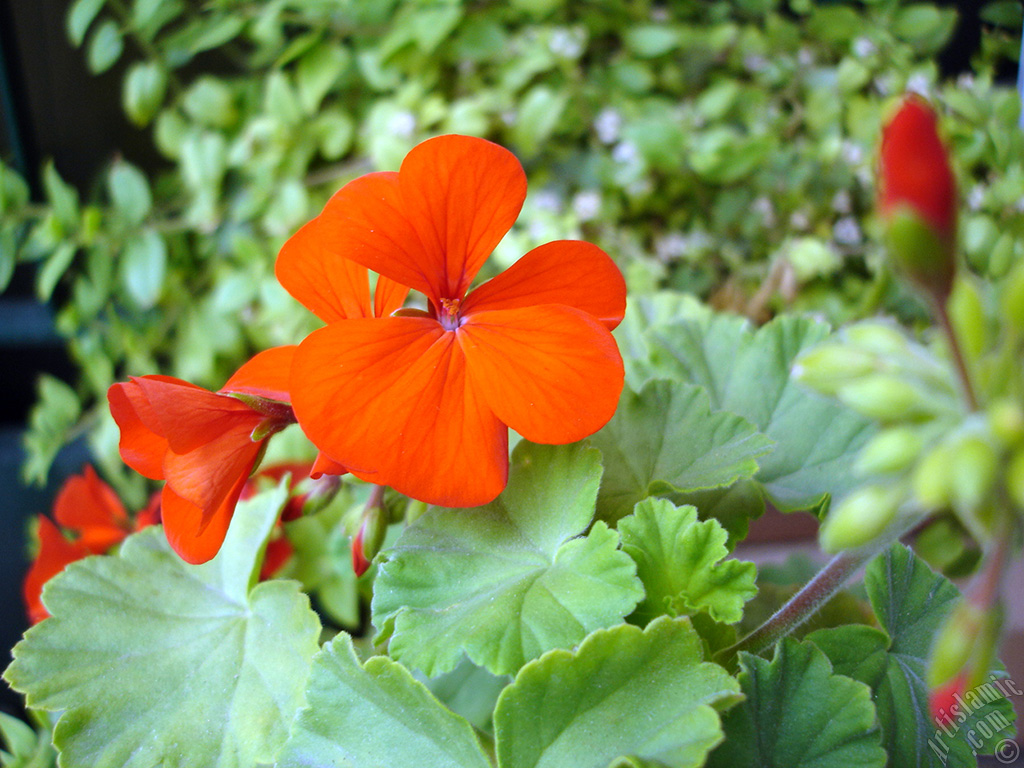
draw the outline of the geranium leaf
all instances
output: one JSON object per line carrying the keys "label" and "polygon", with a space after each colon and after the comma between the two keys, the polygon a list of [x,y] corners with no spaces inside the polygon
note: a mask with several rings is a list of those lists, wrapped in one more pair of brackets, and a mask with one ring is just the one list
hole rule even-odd
{"label": "geranium leaf", "polygon": [[53,617],[32,628],[14,650],[14,661],[3,676],[16,689],[26,694],[29,706],[62,712],[53,737],[65,768],[102,768],[109,766],[195,765],[242,768],[271,760],[286,738],[292,718],[299,707],[319,633],[318,620],[294,582],[270,581],[249,589],[258,572],[258,555],[288,494],[283,486],[239,505],[220,554],[206,565],[188,565],[172,552],[158,526],[128,538],[117,556],[96,556],[73,564],[46,585],[43,601]]}
{"label": "geranium leaf", "polygon": [[778,645],[772,662],[742,652],[739,681],[746,700],[722,719],[727,740],[710,755],[709,768],[810,768],[885,767],[886,755],[880,744],[880,736],[870,688],[859,681],[834,673],[828,658],[814,645],[786,638]]}
{"label": "geranium leaf", "polygon": [[670,501],[651,498],[638,503],[633,513],[618,522],[623,550],[637,562],[637,573],[644,585],[646,595],[632,617],[640,625],[661,614],[681,615],[705,612],[716,621],[731,623],[741,620],[744,603],[756,595],[756,565],[735,559],[722,560],[729,554],[726,531],[716,520],[698,521],[696,508],[690,506],[676,507]]}
{"label": "geranium leaf", "polygon": [[798,353],[829,335],[828,325],[807,318],[782,316],[753,332],[743,319],[718,314],[703,322],[691,320],[653,326],[647,335],[654,367],[661,373],[704,386],[711,398],[712,407],[742,416],[776,443],[773,452],[762,460],[756,478],[762,484],[777,507],[785,511],[822,508],[831,496],[841,495],[853,487],[852,458],[874,431],[870,422],[840,404],[801,387],[791,380],[790,372]]}
{"label": "geranium leaf", "polygon": [[461,717],[448,710],[400,664],[380,656],[369,659],[364,666],[360,664],[348,635],[341,632],[315,656],[307,693],[308,706],[300,712],[291,735],[275,768],[299,768],[307,766],[357,766],[370,765],[419,766],[423,768],[488,768],[489,764],[469,724]]}
{"label": "geranium leaf", "polygon": [[848,626],[817,630],[806,637],[827,653],[837,672],[871,685],[882,729],[883,741],[892,765],[911,765],[926,768],[965,768],[976,765],[975,749],[966,739],[969,732],[977,738],[985,735],[983,730],[971,728],[975,722],[988,718],[988,736],[980,751],[991,751],[1001,739],[1012,737],[1013,705],[992,681],[965,695],[964,721],[940,730],[930,718],[925,671],[930,647],[939,627],[959,596],[957,588],[943,576],[936,574],[908,548],[897,544],[868,564],[864,583],[881,630],[866,627]]}
{"label": "geranium leaf", "polygon": [[609,423],[590,439],[604,454],[605,472],[598,501],[599,517],[613,521],[631,512],[634,504],[651,495],[659,495],[729,486],[739,479],[753,476],[758,467],[757,459],[771,451],[772,442],[742,417],[729,413],[712,413],[707,393],[700,386],[657,379],[647,383],[639,393],[624,389],[617,411]]}
{"label": "geranium leaf", "polygon": [[708,751],[722,739],[718,712],[738,701],[738,683],[718,665],[703,661],[702,643],[688,620],[659,617],[642,630],[629,624],[594,632],[575,651],[555,650],[526,665],[499,698],[494,715],[498,768],[606,768],[632,766],[670,766],[677,768],[702,765]]}
{"label": "geranium leaf", "polygon": [[390,635],[389,655],[432,676],[452,669],[464,651],[472,661],[496,674],[512,673],[549,649],[575,645],[590,631],[619,622],[631,612],[643,594],[632,559],[618,549],[618,534],[599,521],[583,536],[591,522],[601,471],[599,452],[583,444],[545,447],[522,441],[513,452],[508,487],[493,503],[474,509],[431,509],[406,530],[380,564],[373,602],[373,618],[383,637]]}

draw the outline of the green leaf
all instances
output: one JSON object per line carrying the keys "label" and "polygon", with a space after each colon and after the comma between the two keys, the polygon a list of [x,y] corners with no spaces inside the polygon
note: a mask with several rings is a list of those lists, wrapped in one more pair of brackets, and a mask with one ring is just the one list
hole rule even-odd
{"label": "green leaf", "polygon": [[731,623],[741,620],[744,603],[756,595],[756,567],[753,563],[732,559],[722,561],[730,553],[726,545],[728,534],[716,520],[699,521],[694,506],[676,507],[669,500],[647,499],[636,505],[634,513],[621,519],[617,526],[622,538],[622,549],[637,562],[637,574],[643,583],[646,595],[633,616],[640,625],[659,615],[680,615],[706,612],[716,621]]}
{"label": "green leaf", "polygon": [[88,29],[107,0],[76,0],[68,11],[67,20],[67,33],[73,45],[77,47],[81,45]]}
{"label": "green leaf", "polygon": [[315,115],[319,109],[321,102],[342,73],[350,65],[351,55],[346,47],[339,46],[335,40],[318,44],[302,56],[298,63],[296,73],[296,85],[299,100],[303,110],[308,115]]}
{"label": "green leaf", "polygon": [[[871,685],[883,733],[883,745],[889,753],[891,765],[911,765],[923,768],[967,768],[976,764],[975,750],[966,738],[974,723],[989,717],[1007,724],[1014,722],[1012,703],[989,682],[973,693],[976,704],[963,710],[963,720],[948,732],[938,729],[930,717],[925,671],[931,643],[944,619],[960,596],[952,582],[937,574],[907,548],[897,543],[870,563],[865,574],[865,586],[881,629],[849,626],[819,630],[806,636],[829,656],[837,672]],[[1001,739],[1012,735],[1012,728],[993,728],[980,751],[991,751]]]}
{"label": "green leaf", "polygon": [[301,768],[307,766],[421,766],[425,768],[488,768],[489,764],[471,727],[464,719],[444,708],[436,698],[401,665],[379,655],[360,665],[349,636],[341,632],[315,656],[307,692],[308,706],[302,710],[275,768]]}
{"label": "green leaf", "polygon": [[496,701],[501,692],[511,681],[510,676],[497,676],[463,658],[454,670],[434,678],[424,677],[422,681],[427,687],[445,706],[466,719],[472,726],[485,733],[493,733],[493,713]]}
{"label": "green leaf", "polygon": [[36,293],[39,300],[44,303],[49,301],[57,284],[70,266],[78,249],[74,242],[62,242],[57,248],[46,260],[37,274]]}
{"label": "green leaf", "polygon": [[73,187],[65,183],[61,178],[52,161],[48,161],[45,165],[43,171],[43,184],[47,199],[53,207],[54,214],[59,222],[66,228],[71,229],[78,225],[79,214],[78,193]]}
{"label": "green leaf", "polygon": [[127,115],[136,126],[143,127],[149,123],[162,106],[166,93],[168,78],[165,68],[158,62],[139,62],[133,65],[125,77],[122,88],[122,105]]}
{"label": "green leaf", "polygon": [[108,190],[115,209],[131,225],[139,225],[150,211],[152,206],[152,197],[147,179],[139,169],[125,161],[118,159],[111,168],[107,180]]}
{"label": "green leaf", "polygon": [[22,472],[26,482],[45,483],[53,459],[68,439],[68,434],[81,414],[81,406],[78,396],[72,388],[57,378],[45,374],[39,377],[37,400],[30,414],[29,421],[30,428],[25,436],[24,443],[27,459]]}
{"label": "green leaf", "polygon": [[648,496],[729,486],[739,479],[752,476],[759,469],[756,459],[771,451],[772,442],[741,417],[730,413],[712,413],[707,393],[696,385],[661,380],[648,382],[638,395],[625,388],[617,410],[609,423],[591,438],[604,455],[605,470],[598,500],[598,513],[602,519],[614,521],[630,512],[635,504]]}
{"label": "green leaf", "polygon": [[687,619],[660,617],[643,630],[629,624],[591,633],[575,651],[555,650],[526,665],[499,698],[494,714],[498,768],[607,768],[631,766],[670,766],[680,768],[701,766],[708,751],[722,740],[718,712],[737,702],[738,683],[718,665],[703,661],[703,645]]}
{"label": "green leaf", "polygon": [[121,32],[116,22],[110,19],[105,19],[95,30],[88,45],[87,56],[87,64],[92,74],[101,74],[115,64],[122,54],[124,45]]}
{"label": "green leaf", "polygon": [[527,156],[536,155],[544,143],[553,133],[568,102],[568,94],[564,92],[557,92],[545,85],[538,85],[531,89],[521,100],[513,130],[513,140],[520,152]]}
{"label": "green leaf", "polygon": [[617,549],[618,534],[599,521],[583,536],[591,522],[601,471],[599,452],[585,445],[541,446],[522,441],[513,452],[507,489],[491,504],[470,510],[432,508],[405,531],[380,565],[373,601],[373,621],[385,637],[390,634],[389,655],[432,676],[453,669],[462,653],[497,675],[516,671],[526,662],[552,648],[573,646],[592,630],[620,622],[643,596],[632,559]]}
{"label": "green leaf", "polygon": [[128,241],[121,256],[120,275],[124,286],[128,294],[141,309],[148,309],[154,306],[159,298],[165,281],[167,262],[167,246],[162,236],[150,227],[140,231],[137,236]]}
{"label": "green leaf", "polygon": [[220,554],[207,564],[190,566],[171,551],[159,526],[129,537],[117,556],[98,556],[74,563],[45,586],[43,600],[52,617],[30,629],[14,651],[14,660],[3,677],[26,697],[29,706],[60,713],[54,737],[64,768],[104,768],[108,766],[198,765],[244,768],[271,761],[285,739],[293,716],[299,708],[320,631],[316,617],[295,583],[275,579],[250,588],[258,576],[259,554],[288,495],[284,485],[239,504]]}
{"label": "green leaf", "polygon": [[0,733],[5,749],[0,751],[0,767],[5,768],[53,768],[56,764],[57,754],[51,743],[51,734],[46,730],[37,732],[24,722],[0,711]]}
{"label": "green leaf", "polygon": [[778,645],[772,662],[742,652],[739,681],[746,700],[723,718],[725,742],[711,754],[707,768],[810,768],[886,767],[886,754],[879,743],[879,731],[869,686],[834,672],[828,659],[816,646],[786,638]]}
{"label": "green leaf", "polygon": [[760,462],[756,477],[778,508],[787,511],[822,509],[832,495],[843,495],[858,483],[852,472],[853,458],[874,431],[872,424],[844,406],[803,388],[792,380],[790,372],[797,354],[829,335],[827,325],[804,317],[782,316],[753,332],[744,320],[720,314],[705,322],[687,321],[652,327],[648,335],[656,370],[703,386],[710,395],[712,407],[742,416],[775,442],[774,451]]}

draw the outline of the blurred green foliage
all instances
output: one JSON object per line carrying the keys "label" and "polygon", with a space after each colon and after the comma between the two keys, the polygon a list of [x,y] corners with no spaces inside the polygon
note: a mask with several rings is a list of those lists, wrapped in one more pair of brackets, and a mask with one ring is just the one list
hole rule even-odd
{"label": "blurred green foliage", "polygon": [[489,269],[501,268],[538,243],[577,236],[599,243],[620,263],[634,294],[664,287],[683,289],[757,318],[788,307],[818,311],[837,321],[857,317],[899,298],[881,266],[880,242],[871,218],[874,149],[883,111],[893,97],[913,89],[927,94],[943,111],[969,212],[962,225],[964,250],[973,269],[998,279],[1024,251],[1024,137],[1017,128],[1019,100],[1011,88],[993,83],[995,67],[1018,54],[1020,7],[1015,1],[985,4],[985,33],[971,73],[942,82],[934,60],[956,27],[956,12],[929,3],[877,0],[856,3],[803,0],[704,0],[568,2],[564,0],[268,0],[74,0],[66,29],[94,74],[123,64],[122,104],[130,120],[148,133],[167,164],[148,174],[123,157],[112,160],[94,194],[83,200],[51,164],[42,170],[45,200],[32,203],[23,179],[0,164],[0,289],[7,284],[16,262],[36,262],[39,299],[61,296],[58,325],[82,374],[74,390],[45,379],[28,438],[27,477],[42,481],[54,454],[71,435],[89,430],[96,458],[131,500],[142,496],[116,459],[117,430],[106,411],[105,390],[117,377],[161,372],[216,388],[246,356],[259,349],[300,340],[316,321],[281,290],[272,273],[276,250],[342,184],[366,171],[396,168],[407,151],[427,136],[449,132],[483,135],[512,149],[528,169],[531,190],[521,220],[499,248]]}

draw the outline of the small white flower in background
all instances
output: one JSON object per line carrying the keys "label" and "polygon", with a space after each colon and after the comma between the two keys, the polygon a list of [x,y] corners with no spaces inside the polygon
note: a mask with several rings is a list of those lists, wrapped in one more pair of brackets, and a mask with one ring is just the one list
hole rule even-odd
{"label": "small white flower in background", "polygon": [[583,34],[577,30],[571,30],[563,28],[558,28],[553,31],[548,43],[549,49],[553,54],[569,59],[577,59],[583,52]]}
{"label": "small white flower in background", "polygon": [[612,158],[615,162],[623,164],[628,164],[634,161],[638,158],[638,151],[636,145],[628,141],[622,141],[616,145],[612,151]]}
{"label": "small white flower in background", "polygon": [[751,210],[762,217],[762,224],[766,227],[773,227],[776,223],[776,214],[774,206],[770,199],[766,196],[760,196],[751,203]]}
{"label": "small white flower in background", "polygon": [[799,50],[797,56],[797,62],[802,67],[811,67],[815,62],[815,55],[812,49],[804,47]]}
{"label": "small white flower in background", "polygon": [[962,89],[969,90],[974,88],[975,84],[975,78],[973,73],[962,73],[957,79],[957,86]]}
{"label": "small white flower in background", "polygon": [[893,87],[892,77],[889,73],[876,77],[873,81],[873,86],[879,95],[884,96],[891,94]]}
{"label": "small white flower in background", "polygon": [[414,115],[408,110],[404,110],[395,113],[388,121],[387,128],[388,132],[393,136],[400,138],[408,138],[412,136],[416,128],[416,120]]}
{"label": "small white flower in background", "polygon": [[865,58],[870,56],[878,50],[875,45],[869,38],[861,36],[855,39],[852,46],[853,53],[860,58]]}
{"label": "small white flower in background", "polygon": [[793,212],[792,212],[789,218],[789,227],[794,230],[799,231],[806,231],[810,226],[810,220],[808,214],[802,210],[798,210]]}
{"label": "small white flower in background", "polygon": [[505,125],[512,126],[516,122],[518,114],[516,109],[507,109],[500,113],[500,118]]}
{"label": "small white flower in background", "polygon": [[1024,196],[1023,198],[1018,199],[1014,206],[1015,210],[1018,212],[1024,212]]}
{"label": "small white flower in background", "polygon": [[768,67],[769,63],[767,58],[758,54],[749,54],[743,58],[743,65],[746,70],[751,73],[756,73],[764,71]]}
{"label": "small white flower in background", "polygon": [[620,113],[616,110],[612,108],[604,108],[598,114],[593,123],[594,130],[599,140],[605,144],[611,144],[618,140],[623,121]]}
{"label": "small white flower in background", "polygon": [[844,214],[849,213],[852,209],[852,202],[851,197],[848,191],[844,189],[845,190],[840,190],[832,197],[831,206],[835,212]]}
{"label": "small white flower in background", "polygon": [[864,148],[858,143],[851,140],[846,140],[841,143],[840,154],[844,162],[852,166],[860,165],[864,158]]}
{"label": "small white flower in background", "polygon": [[908,92],[915,93],[924,97],[930,97],[931,89],[931,85],[927,76],[921,73],[917,73],[908,78],[905,88]]}
{"label": "small white flower in background", "polygon": [[601,204],[601,196],[597,191],[589,190],[578,192],[573,198],[572,207],[574,212],[579,221],[583,222],[592,220],[597,217],[600,212]]}
{"label": "small white flower in background", "polygon": [[969,209],[974,211],[979,210],[985,201],[986,191],[983,185],[977,184],[969,192],[967,198],[967,205]]}
{"label": "small white flower in background", "polygon": [[663,6],[656,6],[651,9],[650,16],[651,21],[658,22],[667,22],[671,19],[668,9]]}
{"label": "small white flower in background", "polygon": [[655,241],[654,246],[656,255],[661,261],[668,262],[674,261],[685,254],[689,247],[690,241],[688,237],[678,232],[672,232],[659,236]]}
{"label": "small white flower in background", "polygon": [[563,200],[562,195],[553,190],[546,189],[540,191],[533,195],[533,205],[536,210],[546,211],[554,213],[558,213],[562,210]]}
{"label": "small white flower in background", "polygon": [[838,220],[833,227],[833,239],[838,243],[844,245],[855,245],[862,242],[862,232],[860,227],[856,220],[851,216],[847,216]]}
{"label": "small white flower in background", "polygon": [[626,190],[627,195],[634,197],[640,197],[649,194],[653,189],[653,184],[651,180],[645,176],[634,181],[627,185]]}

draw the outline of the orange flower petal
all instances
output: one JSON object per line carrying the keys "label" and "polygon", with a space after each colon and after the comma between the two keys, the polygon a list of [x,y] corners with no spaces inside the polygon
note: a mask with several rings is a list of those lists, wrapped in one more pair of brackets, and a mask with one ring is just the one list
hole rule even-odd
{"label": "orange flower petal", "polygon": [[507,431],[475,391],[467,385],[465,360],[452,332],[445,332],[435,320],[398,317],[375,320],[354,320],[333,324],[310,335],[300,346],[294,360],[292,378],[293,406],[300,424],[315,445],[357,476],[425,501],[448,506],[473,506],[491,501],[505,486],[508,467]]}
{"label": "orange flower petal", "polygon": [[320,451],[317,456],[313,465],[310,470],[309,475],[314,480],[321,478],[324,474],[331,475],[342,475],[347,473],[348,469],[343,465],[333,460],[322,451]]}
{"label": "orange flower petal", "polygon": [[467,136],[442,136],[423,142],[408,153],[398,174],[370,174],[350,182],[331,198],[320,217],[317,229],[326,248],[347,257],[392,280],[425,293],[437,308],[441,298],[461,298],[489,254],[513,224],[526,197],[526,176],[520,164],[510,152],[491,142]]}
{"label": "orange flower petal", "polygon": [[183,454],[216,440],[227,431],[247,428],[250,433],[263,420],[262,416],[237,399],[229,396],[210,392],[183,381],[166,377],[146,376],[132,379],[141,389],[153,413],[159,420],[161,426],[160,433],[166,437],[171,451]]}
{"label": "orange flower petal", "polygon": [[39,543],[39,551],[23,582],[23,596],[31,622],[35,624],[50,616],[41,602],[41,594],[43,587],[48,580],[59,573],[70,563],[88,556],[92,553],[81,544],[67,540],[57,526],[45,516],[40,516],[38,529]]}
{"label": "orange flower petal", "polygon": [[[120,429],[120,439],[119,446],[120,454],[125,463],[144,476],[156,480],[163,479],[162,459],[168,448],[167,440],[146,424],[160,424],[141,388],[134,382],[114,383],[108,390],[108,400],[112,416]],[[148,417],[143,420],[143,413]]]}
{"label": "orange flower petal", "polygon": [[241,490],[246,480],[244,476],[238,480],[222,503],[206,515],[202,509],[177,495],[169,485],[165,485],[161,498],[162,517],[166,537],[173,550],[187,562],[195,564],[207,562],[215,556],[223,543]]}
{"label": "orange flower petal", "polygon": [[548,243],[530,251],[505,271],[472,291],[461,306],[465,316],[475,311],[512,309],[547,304],[559,304],[577,308],[590,314],[612,331],[624,317],[626,298],[626,285],[620,270],[606,253],[595,245],[586,242],[565,240]]}
{"label": "orange flower petal", "polygon": [[87,465],[83,474],[72,476],[61,487],[54,504],[54,517],[61,526],[79,531],[78,543],[93,553],[102,553],[121,541],[127,536],[129,523],[127,513],[115,492],[98,477],[92,466]]}
{"label": "orange flower petal", "polygon": [[324,239],[317,231],[319,220],[315,218],[301,228],[285,242],[276,260],[275,273],[282,286],[294,297],[326,323],[348,318],[373,317],[367,268],[324,247]]}
{"label": "orange flower petal", "polygon": [[244,364],[234,373],[221,389],[221,393],[237,392],[289,403],[290,397],[287,389],[292,361],[297,345],[287,345],[269,349],[259,353]]}
{"label": "orange flower petal", "polygon": [[183,454],[170,451],[164,457],[164,473],[167,483],[177,495],[201,508],[207,516],[230,494],[238,478],[247,479],[251,472],[261,451],[262,442],[253,442],[250,438],[252,427],[244,422],[228,428],[216,439],[201,445]]}
{"label": "orange flower petal", "polygon": [[615,410],[624,380],[623,363],[616,344],[609,331],[590,315],[580,310],[556,305],[544,305],[536,307],[480,312],[468,316],[457,332],[460,345],[465,355],[470,387],[482,396],[498,418],[525,438],[535,442],[557,444],[575,442],[597,431],[610,419]]}

